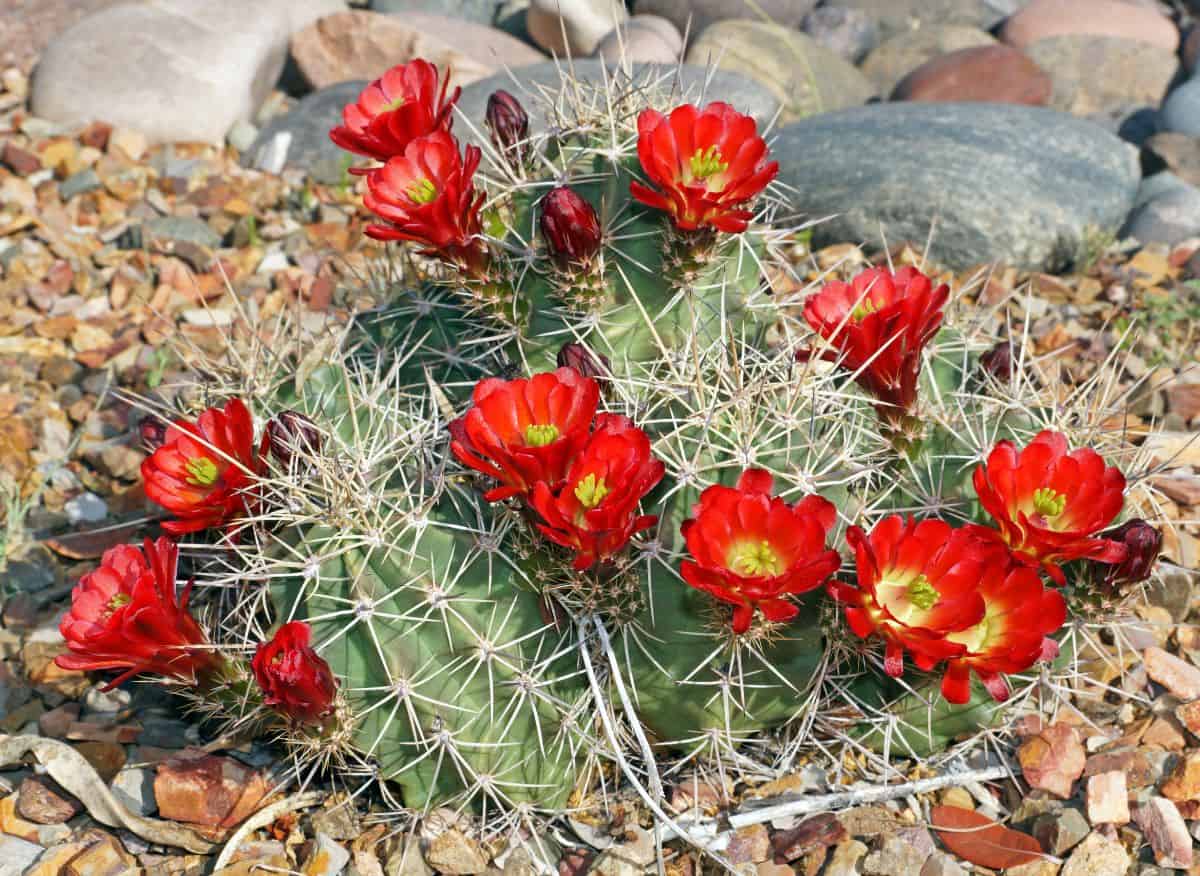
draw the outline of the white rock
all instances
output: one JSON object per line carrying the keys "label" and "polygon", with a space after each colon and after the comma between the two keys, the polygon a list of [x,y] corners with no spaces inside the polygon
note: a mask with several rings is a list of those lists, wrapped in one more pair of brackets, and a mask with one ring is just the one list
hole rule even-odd
{"label": "white rock", "polygon": [[322,15],[345,9],[344,0],[258,0],[249,6],[242,0],[151,0],[145,3],[108,7],[88,16],[56,37],[44,51],[34,75],[30,104],[34,115],[64,124],[83,124],[96,119],[140,131],[152,142],[187,141],[220,142],[234,122],[251,119],[283,70],[290,33]]}
{"label": "white rock", "polygon": [[65,503],[64,508],[69,520],[73,524],[84,522],[98,522],[104,520],[108,514],[108,508],[103,499],[90,492],[85,492]]}
{"label": "white rock", "polygon": [[629,17],[624,4],[616,0],[533,0],[527,14],[526,25],[529,33],[535,43],[545,50],[563,56],[569,53],[575,57],[590,55],[605,36]]}
{"label": "white rock", "polygon": [[607,60],[615,61],[625,59],[632,62],[675,63],[682,53],[684,44],[682,35],[672,22],[660,16],[652,15],[635,15],[625,23],[609,32],[596,47],[596,55]]}
{"label": "white rock", "polygon": [[20,876],[26,868],[30,867],[43,852],[43,847],[14,836],[0,834],[0,876]]}

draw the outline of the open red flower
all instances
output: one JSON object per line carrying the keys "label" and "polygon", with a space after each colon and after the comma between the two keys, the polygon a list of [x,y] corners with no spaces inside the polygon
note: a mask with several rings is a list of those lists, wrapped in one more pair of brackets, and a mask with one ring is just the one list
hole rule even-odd
{"label": "open red flower", "polygon": [[694,518],[686,520],[680,528],[694,561],[683,561],[680,571],[686,583],[734,606],[732,627],[735,634],[748,631],[756,607],[769,620],[779,622],[790,620],[799,612],[797,606],[785,597],[809,592],[821,586],[841,565],[838,553],[827,548],[826,539],[836,520],[836,508],[821,496],[807,496],[792,505],[772,495],[773,477],[761,469],[748,469],[740,477],[736,488],[717,485],[705,489],[693,511]]}
{"label": "open red flower", "polygon": [[1002,702],[1008,698],[1010,690],[1003,674],[1025,671],[1041,659],[1052,659],[1058,653],[1058,645],[1050,636],[1062,626],[1066,619],[1066,602],[1058,591],[1044,587],[1041,577],[1035,569],[998,555],[996,561],[984,565],[977,587],[985,605],[985,616],[975,625],[965,630],[948,634],[946,640],[965,646],[964,654],[949,661],[942,682],[942,692],[947,701],[957,704],[967,703],[970,696],[970,672],[975,672],[995,700]]}
{"label": "open red flower", "polygon": [[141,472],[147,497],[175,515],[179,519],[163,522],[163,528],[173,534],[183,534],[229,523],[253,508],[250,490],[264,466],[260,453],[256,451],[252,418],[246,406],[239,399],[232,399],[222,408],[210,408],[201,414],[195,424],[180,419],[167,428],[162,445],[141,464]]}
{"label": "open red flower", "polygon": [[389,159],[384,167],[373,170],[367,177],[368,191],[364,197],[364,205],[387,223],[373,224],[366,228],[367,235],[380,240],[406,240],[423,244],[430,253],[470,264],[479,257],[480,245],[477,238],[481,230],[479,213],[486,194],[476,192],[473,177],[481,157],[480,148],[468,145],[461,156],[456,140],[447,133],[440,131],[412,140],[401,155]]}
{"label": "open red flower", "polygon": [[1107,563],[1122,562],[1128,549],[1122,542],[1094,536],[1114,520],[1122,508],[1125,478],[1118,468],[1107,466],[1100,455],[1087,447],[1070,452],[1066,436],[1046,429],[1020,452],[1009,440],[999,442],[974,474],[974,485],[978,497],[999,528],[974,527],[978,535],[1002,541],[1023,561],[1041,565],[1059,584],[1066,582],[1059,563],[1085,558]]}
{"label": "open red flower", "polygon": [[270,641],[259,645],[252,660],[252,672],[264,695],[264,703],[300,723],[319,723],[332,712],[337,689],[337,682],[327,662],[310,646],[311,630],[307,623],[295,621],[282,625]]}
{"label": "open red flower", "polygon": [[[356,103],[348,104],[343,111],[343,124],[330,130],[330,139],[343,149],[384,162],[405,152],[406,147],[415,139],[437,131],[450,131],[453,121],[453,109],[461,91],[457,87],[447,100],[448,79],[440,83],[437,67],[422,58],[393,67],[363,90]],[[367,170],[351,169],[352,173],[367,174]]]}
{"label": "open red flower", "polygon": [[630,184],[633,198],[648,206],[670,213],[677,228],[691,231],[706,226],[733,233],[744,232],[753,213],[747,207],[778,174],[778,162],[767,162],[768,147],[758,134],[755,120],[722,102],[712,102],[702,109],[688,103],[678,107],[666,116],[650,108],[638,115],[638,154],[643,171],[656,189],[635,181]]}
{"label": "open red flower", "polygon": [[652,456],[649,438],[626,417],[602,413],[596,419],[596,428],[585,446],[573,461],[562,488],[556,492],[544,480],[535,484],[531,504],[544,520],[537,528],[551,541],[576,551],[575,568],[580,571],[619,552],[633,535],[654,525],[656,515],[638,515],[638,503],[664,476],[664,464]]}
{"label": "open red flower", "polygon": [[82,577],[72,592],[72,605],[59,626],[70,653],[56,657],[56,665],[68,670],[125,670],[108,686],[108,690],[135,674],[146,673],[190,681],[217,665],[219,659],[209,647],[206,635],[186,608],[191,586],[190,581],[180,598],[176,597],[175,580],[178,555],[177,545],[165,537],[153,542],[146,538],[143,551],[125,544],[106,551],[98,568]]}
{"label": "open red flower", "polygon": [[485,500],[496,501],[518,495],[527,496],[537,482],[544,482],[552,489],[557,489],[566,476],[572,461],[586,443],[599,400],[599,387],[595,380],[581,375],[572,368],[564,367],[526,379],[506,380],[491,378],[483,380],[474,389],[471,409],[462,417],[450,423],[451,451],[464,464],[498,481],[500,485],[485,493]]}
{"label": "open red flower", "polygon": [[1005,553],[1001,547],[976,538],[966,529],[954,529],[940,520],[913,521],[894,514],[878,522],[868,536],[860,527],[852,527],[845,537],[856,553],[857,586],[835,581],[828,586],[831,594],[845,606],[845,615],[852,630],[864,639],[876,633],[885,640],[885,671],[894,678],[902,675],[905,650],[909,652],[920,669],[929,670],[944,659],[962,656],[968,649],[948,636],[975,627],[985,616],[985,604],[977,586],[987,567]]}
{"label": "open red flower", "polygon": [[[923,349],[935,336],[942,322],[949,291],[945,284],[934,287],[930,278],[908,265],[893,274],[881,268],[867,269],[856,276],[850,284],[838,281],[828,283],[804,304],[805,321],[830,345],[820,357],[839,363],[854,374],[858,383],[884,406],[879,411],[885,419],[910,411],[915,404]],[[803,361],[813,355],[812,350],[800,350],[796,357]]]}

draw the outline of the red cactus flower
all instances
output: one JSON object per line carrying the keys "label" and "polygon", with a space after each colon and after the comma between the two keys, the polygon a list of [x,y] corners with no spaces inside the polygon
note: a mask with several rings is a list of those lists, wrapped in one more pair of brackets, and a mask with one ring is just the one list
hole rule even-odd
{"label": "red cactus flower", "polygon": [[1059,563],[1085,558],[1107,563],[1119,563],[1126,557],[1127,549],[1121,542],[1094,536],[1114,520],[1122,508],[1125,478],[1117,468],[1107,466],[1100,455],[1087,447],[1070,452],[1066,436],[1046,429],[1020,452],[1009,440],[999,442],[974,474],[974,486],[981,503],[1000,528],[973,527],[979,536],[1003,541],[1020,560],[1043,567],[1059,584],[1066,582]]}
{"label": "red cactus flower", "polygon": [[599,387],[595,381],[570,368],[559,368],[527,379],[505,380],[491,378],[481,381],[474,389],[471,408],[464,416],[450,423],[451,451],[464,464],[498,481],[499,485],[484,494],[486,501],[497,501],[514,496],[528,496],[537,482],[543,482],[555,490],[563,481],[573,460],[586,443],[599,400]]}
{"label": "red cactus flower", "polygon": [[[461,91],[457,87],[447,100],[448,79],[440,83],[437,67],[422,58],[393,67],[363,90],[355,103],[347,105],[343,111],[343,124],[330,130],[330,139],[343,149],[383,162],[403,154],[411,141],[437,131],[450,131],[453,121],[453,109]],[[352,173],[368,173],[367,169],[351,169]]]}
{"label": "red cactus flower", "polygon": [[550,191],[543,200],[540,221],[540,227],[550,253],[561,267],[589,264],[599,251],[602,243],[602,233],[598,216],[591,204],[568,186],[558,186]]}
{"label": "red cactus flower", "polygon": [[164,537],[154,542],[146,538],[142,551],[130,545],[120,545],[105,552],[99,567],[81,578],[72,592],[72,606],[59,625],[69,652],[54,659],[59,667],[70,670],[125,670],[105,688],[109,690],[135,674],[148,673],[192,682],[219,663],[219,657],[209,648],[206,635],[186,608],[191,587],[190,581],[177,600],[175,587],[178,552],[177,544]]}
{"label": "red cactus flower", "polygon": [[771,495],[773,480],[768,472],[751,468],[742,474],[735,489],[719,485],[705,489],[693,511],[694,518],[686,520],[680,528],[694,561],[681,563],[681,576],[690,585],[734,606],[732,630],[740,635],[748,630],[756,607],[771,621],[788,621],[798,614],[798,607],[785,597],[812,591],[825,582],[841,565],[838,553],[827,548],[826,539],[836,520],[836,508],[821,496],[807,496],[793,505]]}
{"label": "red cactus flower", "polygon": [[970,698],[970,674],[973,670],[996,701],[1005,701],[1009,695],[1009,688],[1003,674],[1023,672],[1040,660],[1053,658],[1058,652],[1058,645],[1050,636],[1062,626],[1066,619],[1066,602],[1058,591],[1046,588],[1035,569],[998,556],[997,561],[986,564],[977,583],[977,589],[985,604],[985,616],[975,625],[965,630],[948,634],[947,640],[965,647],[964,653],[947,664],[941,687],[943,695],[950,703],[965,704]]}
{"label": "red cactus flower", "polygon": [[551,541],[576,551],[574,566],[577,570],[588,569],[594,562],[611,557],[623,548],[634,534],[655,525],[657,516],[637,514],[639,501],[663,478],[664,464],[652,456],[649,438],[626,417],[602,413],[596,419],[596,428],[586,445],[573,461],[562,488],[556,492],[544,480],[535,484],[531,504],[544,520],[537,528]]}
{"label": "red cactus flower", "polygon": [[767,162],[767,145],[757,132],[756,120],[721,102],[712,102],[701,110],[689,103],[675,108],[667,117],[651,108],[643,111],[638,118],[638,154],[643,171],[656,189],[635,181],[630,184],[633,198],[648,206],[670,213],[677,228],[690,231],[706,226],[733,233],[745,232],[753,213],[747,207],[778,174],[778,162]]}
{"label": "red cactus flower", "polygon": [[[880,414],[886,421],[911,410],[915,403],[923,349],[936,334],[943,320],[943,309],[948,299],[949,288],[944,284],[934,287],[930,278],[909,265],[893,274],[880,268],[867,269],[856,276],[850,284],[838,281],[828,283],[805,303],[804,314],[806,321],[830,346],[819,355],[853,372],[858,383],[881,403]],[[800,350],[796,357],[802,361],[813,355],[811,350]]]}
{"label": "red cactus flower", "polygon": [[877,633],[885,640],[885,671],[894,678],[902,675],[905,650],[909,651],[918,667],[928,671],[943,659],[963,656],[967,646],[948,637],[976,626],[985,615],[985,603],[977,585],[990,563],[1008,564],[1001,547],[974,537],[967,528],[954,529],[940,520],[913,521],[894,514],[878,522],[868,536],[860,527],[852,527],[845,537],[856,553],[857,586],[835,581],[828,586],[832,595],[845,605],[845,615],[852,630],[863,639]]}
{"label": "red cactus flower", "polygon": [[482,154],[478,147],[467,146],[463,157],[454,138],[442,130],[410,141],[402,155],[391,158],[384,167],[372,171],[367,177],[368,191],[364,198],[364,205],[384,220],[386,224],[371,224],[366,230],[367,235],[380,240],[407,240],[423,244],[429,253],[467,264],[477,264],[481,245],[477,239],[481,229],[479,212],[486,194],[476,193],[473,178]]}
{"label": "red cactus flower", "polygon": [[289,622],[280,627],[270,641],[258,645],[251,666],[255,678],[264,695],[264,703],[299,723],[318,724],[332,712],[337,689],[337,682],[327,662],[310,646],[311,630],[308,624],[303,622]]}
{"label": "red cactus flower", "polygon": [[239,399],[232,399],[222,408],[210,408],[202,413],[195,424],[182,420],[176,421],[167,429],[161,446],[141,464],[141,472],[147,497],[174,514],[177,519],[163,522],[163,528],[173,534],[183,534],[226,524],[252,509],[253,499],[249,492],[263,468],[262,458],[255,448],[253,424],[249,411]]}

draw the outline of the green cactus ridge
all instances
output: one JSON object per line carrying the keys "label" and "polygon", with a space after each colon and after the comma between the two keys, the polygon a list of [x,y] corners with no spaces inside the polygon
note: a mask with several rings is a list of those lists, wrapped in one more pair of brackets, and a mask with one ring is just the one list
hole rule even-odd
{"label": "green cactus ridge", "polygon": [[[767,268],[787,271],[768,226],[776,207],[771,195],[751,232],[711,239],[682,236],[629,197],[629,181],[637,177],[635,114],[655,94],[633,89],[616,102],[611,91],[579,98],[577,127],[559,125],[532,145],[546,160],[536,171],[487,168],[492,265],[488,282],[463,285],[452,277],[403,283],[386,306],[358,317],[339,353],[253,388],[260,417],[291,407],[311,415],[328,438],[310,470],[272,473],[261,521],[272,543],[240,546],[242,564],[265,584],[265,600],[245,599],[226,625],[231,629],[268,604],[270,621],[307,620],[319,650],[342,682],[352,755],[400,788],[404,806],[419,811],[445,805],[564,811],[606,795],[613,770],[652,784],[659,768],[643,760],[642,733],[665,771],[696,761],[741,769],[755,757],[766,772],[790,764],[805,741],[839,714],[858,714],[859,731],[832,730],[851,746],[926,757],[1012,713],[979,698],[959,709],[939,700],[936,678],[919,679],[907,694],[882,675],[878,646],[854,639],[820,591],[800,598],[801,617],[787,625],[759,623],[744,637],[728,632],[728,609],[683,583],[678,570],[685,551],[678,529],[707,485],[734,483],[745,467],[764,467],[789,501],[819,491],[840,510],[834,547],[851,523],[867,527],[890,512],[984,521],[969,481],[972,469],[998,438],[1026,439],[1044,425],[1086,434],[1104,407],[1085,397],[1054,407],[1031,408],[1019,383],[979,385],[974,359],[995,340],[975,322],[942,330],[923,372],[920,447],[897,458],[883,436],[872,404],[833,365],[795,362],[791,350],[810,339],[793,297],[771,294]],[[575,340],[612,360],[603,407],[632,417],[647,433],[668,474],[642,505],[659,523],[634,541],[624,568],[608,575],[570,573],[567,553],[538,540],[515,504],[488,505],[448,451],[447,420],[462,413],[479,378],[551,370],[561,344]],[[565,286],[537,233],[538,201],[553,186],[567,181],[598,210],[604,247],[586,284]],[[615,750],[601,716],[611,717],[619,747]],[[883,725],[910,729],[897,736],[878,730]]]}

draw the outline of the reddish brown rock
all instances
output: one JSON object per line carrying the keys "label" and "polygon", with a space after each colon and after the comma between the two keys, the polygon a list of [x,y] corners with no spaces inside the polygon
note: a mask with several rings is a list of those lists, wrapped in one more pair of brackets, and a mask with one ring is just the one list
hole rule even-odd
{"label": "reddish brown rock", "polygon": [[1175,709],[1175,716],[1187,730],[1195,736],[1200,736],[1200,699],[1182,704]]}
{"label": "reddish brown rock", "polygon": [[1142,750],[1130,749],[1100,753],[1088,758],[1085,766],[1084,777],[1090,777],[1107,772],[1118,771],[1124,774],[1128,788],[1137,789],[1147,787],[1155,781],[1155,770],[1148,756]]}
{"label": "reddish brown rock", "polygon": [[465,85],[492,74],[506,66],[514,68],[546,60],[542,53],[503,31],[466,21],[425,13],[407,12],[401,17],[359,10],[329,14],[292,36],[291,51],[300,70],[316,89],[347,80],[378,78],[393,65],[424,57],[441,68],[449,67],[452,72],[452,86]]}
{"label": "reddish brown rock", "polygon": [[256,809],[269,788],[262,774],[226,757],[188,753],[159,764],[154,784],[155,797],[161,817],[201,825],[227,828],[238,824]]}
{"label": "reddish brown rock", "polygon": [[35,154],[19,147],[13,141],[6,141],[0,155],[0,162],[20,176],[27,176],[41,169],[42,165],[41,159]]}
{"label": "reddish brown rock", "polygon": [[1190,752],[1179,761],[1170,774],[1163,782],[1160,789],[1163,796],[1176,803],[1187,801],[1200,800],[1200,752]]}
{"label": "reddish brown rock", "polygon": [[74,748],[89,762],[105,782],[111,781],[124,765],[126,761],[126,754],[123,746],[112,742],[90,741],[85,741],[72,744]]}
{"label": "reddish brown rock", "polygon": [[771,854],[771,844],[769,834],[765,826],[760,823],[743,828],[733,833],[726,851],[726,855],[729,861],[735,865],[754,864],[767,861]]}
{"label": "reddish brown rock", "polygon": [[1192,838],[1182,817],[1173,802],[1162,797],[1154,797],[1136,809],[1134,818],[1154,852],[1156,862],[1159,866],[1184,869],[1190,868],[1193,862]]}
{"label": "reddish brown rock", "polygon": [[1150,678],[1164,687],[1171,693],[1183,700],[1200,700],[1200,669],[1158,647],[1152,647],[1145,650],[1143,656],[1144,666]]}
{"label": "reddish brown rock", "polygon": [[1141,743],[1146,746],[1155,747],[1167,751],[1175,752],[1182,751],[1186,744],[1186,740],[1181,724],[1171,715],[1164,715],[1155,718],[1142,736]]}
{"label": "reddish brown rock", "polygon": [[1034,788],[1040,788],[1063,799],[1071,796],[1074,783],[1083,773],[1086,762],[1086,753],[1074,728],[1063,724],[1054,724],[1022,744],[1018,751],[1018,757],[1026,781]]}
{"label": "reddish brown rock", "polygon": [[1053,90],[1053,82],[1049,75],[1019,49],[1004,45],[991,45],[963,49],[932,59],[905,76],[892,93],[892,100],[936,102],[955,101],[1009,103],[1041,106],[1049,103]]}
{"label": "reddish brown rock", "polygon": [[18,791],[16,810],[19,815],[37,824],[60,824],[69,820],[82,809],[81,804],[50,779],[43,777],[28,777],[22,781]]}
{"label": "reddish brown rock", "polygon": [[1008,18],[1001,31],[1001,39],[1010,45],[1024,47],[1045,38],[1078,35],[1109,36],[1146,43],[1174,52],[1179,46],[1179,33],[1173,22],[1152,7],[1116,0],[1034,0]]}
{"label": "reddish brown rock", "polygon": [[813,849],[835,845],[847,838],[847,831],[833,814],[825,813],[808,818],[793,828],[775,834],[771,839],[776,858],[791,861],[800,857]]}
{"label": "reddish brown rock", "polygon": [[1120,771],[1111,771],[1092,776],[1087,780],[1086,800],[1088,821],[1094,826],[1105,824],[1122,825],[1128,823],[1131,817],[1128,804],[1128,791],[1125,774]]}

